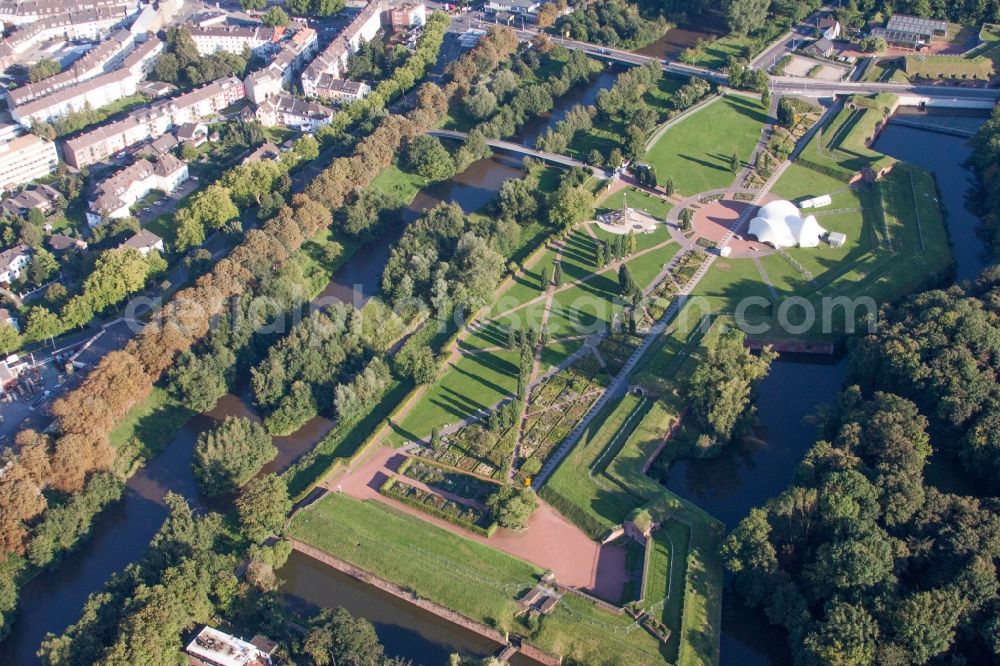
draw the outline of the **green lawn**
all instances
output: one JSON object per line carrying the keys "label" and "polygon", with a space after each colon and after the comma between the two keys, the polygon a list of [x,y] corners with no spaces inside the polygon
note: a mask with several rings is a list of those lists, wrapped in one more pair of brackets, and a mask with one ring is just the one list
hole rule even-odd
{"label": "green lawn", "polygon": [[408,204],[421,188],[425,187],[429,182],[425,177],[404,171],[396,165],[392,164],[377,174],[370,184],[368,188],[387,194],[392,197],[402,205]]}
{"label": "green lawn", "polygon": [[632,187],[628,187],[613,194],[600,202],[596,210],[597,215],[603,214],[610,211],[621,209],[626,200],[629,207],[647,212],[655,218],[661,221],[665,219],[672,206],[663,199]]}
{"label": "green lawn", "polygon": [[689,49],[681,57],[682,62],[696,66],[712,69],[719,69],[727,65],[731,57],[745,58],[747,51],[753,48],[754,40],[748,36],[727,35],[705,43],[698,47]]}
{"label": "green lawn", "polygon": [[[669,520],[653,533],[651,545],[652,549],[647,573],[646,596],[643,606],[663,623],[672,628],[681,626],[684,598],[684,582],[691,530],[685,525],[675,520]],[[667,646],[671,662],[675,661],[679,648],[681,631],[673,631]]]}
{"label": "green lawn", "polygon": [[686,195],[728,186],[735,178],[730,168],[730,157],[734,152],[744,161],[748,159],[768,119],[766,112],[756,100],[737,95],[727,95],[695,112],[668,130],[645,156],[645,160],[656,167],[658,183],[663,184],[668,177],[672,178],[679,192]]}
{"label": "green lawn", "polygon": [[375,502],[362,502],[340,494],[330,494],[297,516],[290,527],[292,536],[413,591],[419,596],[448,607],[476,621],[527,637],[531,642],[552,653],[570,656],[579,663],[598,664],[619,664],[654,663],[663,661],[657,641],[636,626],[628,616],[611,614],[582,599],[567,594],[552,613],[544,618],[535,635],[514,616],[516,598],[536,583],[544,572],[531,564]]}
{"label": "green lawn", "polygon": [[429,436],[432,429],[456,422],[475,413],[478,409],[489,408],[516,390],[519,352],[515,351],[499,351],[493,353],[464,355],[454,364],[448,367],[434,385],[427,391],[401,423],[394,424],[390,441],[396,442]]}
{"label": "green lawn", "polygon": [[109,440],[112,447],[118,449],[134,438],[139,444],[139,454],[147,458],[159,452],[174,439],[177,430],[183,426],[194,414],[170,397],[166,390],[155,386],[149,396],[130,410],[118,423],[109,435]]}

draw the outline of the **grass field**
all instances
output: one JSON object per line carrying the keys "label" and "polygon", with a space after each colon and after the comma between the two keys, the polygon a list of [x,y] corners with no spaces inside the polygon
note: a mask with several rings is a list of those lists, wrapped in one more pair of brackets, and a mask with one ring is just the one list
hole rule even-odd
{"label": "grass field", "polygon": [[109,440],[112,447],[118,449],[134,438],[139,445],[138,453],[147,459],[160,451],[175,438],[177,430],[185,424],[194,414],[171,398],[166,390],[155,386],[149,396],[130,410],[118,423],[109,435]]}
{"label": "grass field", "polygon": [[647,212],[655,218],[661,221],[665,219],[672,207],[669,203],[660,198],[649,194],[633,187],[629,187],[616,192],[603,200],[594,213],[599,215],[612,211],[621,209],[626,200],[629,207]]}
{"label": "grass field", "polygon": [[476,621],[527,637],[535,644],[548,651],[571,656],[583,664],[623,664],[650,663],[661,660],[658,642],[634,624],[628,616],[611,614],[584,600],[566,595],[551,615],[545,617],[535,634],[514,618],[516,598],[536,583],[543,572],[535,566],[375,502],[363,502],[338,494],[330,494],[295,518],[290,529],[292,536],[413,591],[419,596],[448,607]]}
{"label": "grass field", "polygon": [[490,408],[516,389],[519,352],[503,350],[491,353],[466,355],[447,368],[438,380],[394,429],[393,441],[400,442],[407,439],[424,438],[430,435],[431,430],[457,421],[481,409]]}
{"label": "grass field", "polygon": [[681,56],[681,61],[687,64],[712,69],[719,69],[727,65],[731,57],[745,58],[748,51],[753,48],[754,40],[748,36],[726,35],[687,50]]}
{"label": "grass field", "polygon": [[718,102],[705,106],[666,131],[645,156],[645,161],[655,166],[658,182],[663,185],[667,177],[672,178],[679,192],[686,195],[727,186],[735,177],[730,168],[730,157],[735,152],[743,161],[748,159],[768,119],[766,112],[756,100],[737,95],[727,95]]}

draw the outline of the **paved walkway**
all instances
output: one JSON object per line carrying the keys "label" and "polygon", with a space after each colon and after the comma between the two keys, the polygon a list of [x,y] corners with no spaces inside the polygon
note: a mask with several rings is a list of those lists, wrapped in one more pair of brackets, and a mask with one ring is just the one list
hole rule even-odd
{"label": "paved walkway", "polygon": [[[490,539],[481,536],[379,494],[379,488],[388,478],[397,476],[396,470],[406,456],[403,451],[382,447],[335,478],[328,478],[323,485],[332,492],[342,492],[357,499],[377,501],[465,537],[515,556],[554,572],[558,582],[594,593],[598,597],[615,601],[621,598],[627,578],[625,567],[625,550],[619,546],[602,545],[590,540],[587,535],[543,501],[539,499],[539,507],[530,519],[527,530],[518,533],[500,528]],[[418,485],[414,480],[407,478],[405,482]]]}

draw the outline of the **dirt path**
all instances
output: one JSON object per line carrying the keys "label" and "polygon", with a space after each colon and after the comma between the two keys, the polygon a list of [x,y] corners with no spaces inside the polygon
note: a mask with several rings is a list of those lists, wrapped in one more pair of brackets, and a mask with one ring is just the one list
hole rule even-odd
{"label": "dirt path", "polygon": [[389,478],[396,475],[395,471],[406,456],[402,451],[381,446],[337,479],[329,478],[323,485],[332,492],[342,492],[357,499],[378,501],[459,535],[505,552],[543,568],[552,570],[561,583],[588,591],[602,598],[618,602],[627,579],[624,548],[602,545],[590,540],[585,534],[542,500],[524,532],[516,532],[500,529],[490,538],[482,537],[443,520],[381,495],[378,488]]}

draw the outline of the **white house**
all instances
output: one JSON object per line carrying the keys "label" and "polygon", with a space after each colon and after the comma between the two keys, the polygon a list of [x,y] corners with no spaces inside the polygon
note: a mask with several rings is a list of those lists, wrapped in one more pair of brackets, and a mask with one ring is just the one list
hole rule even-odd
{"label": "white house", "polygon": [[284,31],[284,27],[248,27],[224,25],[202,27],[192,26],[188,28],[194,43],[200,55],[209,55],[222,51],[238,54],[242,54],[244,50],[248,49],[256,55],[265,56],[274,50]]}
{"label": "white house", "polygon": [[256,109],[256,117],[261,124],[266,127],[281,125],[297,128],[309,132],[314,131],[319,127],[330,123],[335,111],[316,102],[307,102],[285,94],[280,94],[266,100]]}
{"label": "white house", "polygon": [[0,253],[0,283],[4,283],[9,284],[18,279],[24,269],[29,265],[31,260],[30,249],[27,245],[19,244]]}
{"label": "white house", "polygon": [[209,664],[215,666],[270,666],[272,653],[277,646],[274,642],[262,636],[256,636],[249,642],[210,627],[205,626],[185,648],[185,652],[199,663]]}
{"label": "white house", "polygon": [[58,157],[54,143],[28,133],[0,144],[0,187],[11,189],[28,183],[36,179],[53,173],[58,165]]}
{"label": "white house", "polygon": [[502,12],[506,12],[514,14],[536,14],[542,3],[537,0],[489,0],[486,5],[487,11],[497,13]]}
{"label": "white house", "polygon": [[106,219],[129,217],[130,207],[154,190],[160,190],[168,194],[188,178],[188,165],[167,152],[157,158],[155,163],[143,158],[103,182],[97,189],[86,214],[88,224],[93,228]]}

